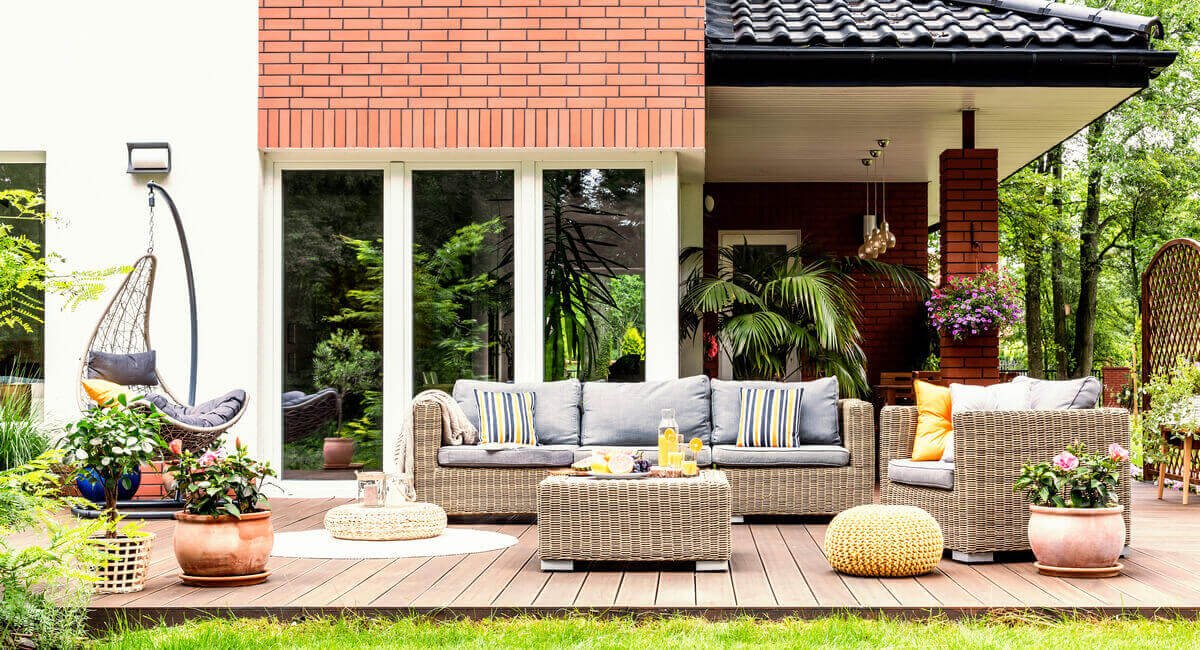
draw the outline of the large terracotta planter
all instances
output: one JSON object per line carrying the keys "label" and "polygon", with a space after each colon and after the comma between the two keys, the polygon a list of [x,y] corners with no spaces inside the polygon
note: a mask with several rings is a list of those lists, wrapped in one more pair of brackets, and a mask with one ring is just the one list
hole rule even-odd
{"label": "large terracotta planter", "polygon": [[[185,580],[192,578],[266,577],[265,567],[273,546],[274,536],[269,511],[242,514],[240,520],[230,515],[215,516],[195,515],[181,511],[174,514],[177,521],[174,537],[174,551]],[[225,580],[226,585],[233,584]]]}
{"label": "large terracotta planter", "polygon": [[1104,508],[1059,508],[1031,505],[1031,515],[1028,526],[1028,535],[1031,547],[1038,561],[1040,571],[1057,575],[1094,576],[1115,575],[1122,566],[1117,562],[1124,546],[1126,531],[1122,515],[1123,506]]}
{"label": "large terracotta planter", "polygon": [[324,467],[327,469],[343,469],[349,467],[353,459],[354,447],[354,440],[349,438],[333,437],[335,438],[325,438],[323,447]]}

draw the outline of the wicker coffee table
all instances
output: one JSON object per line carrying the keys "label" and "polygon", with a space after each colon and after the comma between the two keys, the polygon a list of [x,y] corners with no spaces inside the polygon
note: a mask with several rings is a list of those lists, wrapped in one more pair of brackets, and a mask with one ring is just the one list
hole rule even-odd
{"label": "wicker coffee table", "polygon": [[547,477],[537,487],[539,553],[542,571],[572,571],[575,561],[695,561],[697,571],[727,571],[731,552],[731,491],[724,472],[704,469],[694,478],[600,479],[559,476]]}

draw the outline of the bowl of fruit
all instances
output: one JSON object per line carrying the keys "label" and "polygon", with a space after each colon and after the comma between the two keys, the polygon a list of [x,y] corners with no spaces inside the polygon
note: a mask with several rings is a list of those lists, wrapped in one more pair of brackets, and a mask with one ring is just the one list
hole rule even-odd
{"label": "bowl of fruit", "polygon": [[633,453],[622,450],[596,450],[592,455],[573,464],[572,468],[584,476],[592,478],[615,479],[636,479],[648,477],[651,464],[648,460],[644,459],[641,452]]}

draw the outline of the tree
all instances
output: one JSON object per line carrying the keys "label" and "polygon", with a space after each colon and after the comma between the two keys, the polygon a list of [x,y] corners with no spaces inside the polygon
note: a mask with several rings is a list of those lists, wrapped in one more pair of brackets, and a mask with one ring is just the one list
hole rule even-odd
{"label": "tree", "polygon": [[338,394],[338,411],[337,432],[341,434],[342,424],[342,406],[348,393],[368,390],[377,383],[381,362],[381,355],[377,352],[364,348],[365,336],[357,330],[345,331],[336,329],[327,339],[319,344],[314,351],[313,366],[314,380],[320,385],[332,387]]}

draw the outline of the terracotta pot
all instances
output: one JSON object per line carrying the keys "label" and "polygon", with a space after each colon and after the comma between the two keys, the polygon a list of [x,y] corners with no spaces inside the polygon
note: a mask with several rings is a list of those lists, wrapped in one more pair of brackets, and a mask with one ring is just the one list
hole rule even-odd
{"label": "terracotta pot", "polygon": [[273,545],[274,537],[269,511],[242,514],[241,520],[230,515],[215,516],[195,515],[181,511],[174,514],[177,521],[174,537],[174,551],[182,573],[193,576],[236,576],[263,573]]}
{"label": "terracotta pot", "polygon": [[1111,567],[1117,564],[1124,545],[1126,528],[1122,516],[1123,506],[1104,508],[1059,508],[1031,505],[1031,515],[1028,526],[1028,536],[1032,550],[1040,563],[1054,567],[1077,568],[1094,568]]}
{"label": "terracotta pot", "polygon": [[335,437],[333,438],[325,438],[323,448],[324,462],[325,468],[345,468],[349,466],[353,459],[354,447],[354,439]]}

